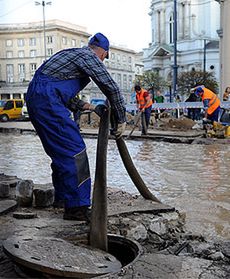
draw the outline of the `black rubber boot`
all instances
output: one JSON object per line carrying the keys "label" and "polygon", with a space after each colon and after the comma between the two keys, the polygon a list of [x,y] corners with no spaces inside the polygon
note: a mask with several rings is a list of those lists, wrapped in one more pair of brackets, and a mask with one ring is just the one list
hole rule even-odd
{"label": "black rubber boot", "polygon": [[65,208],[65,209],[63,217],[64,220],[69,220],[84,221],[88,223],[90,222],[91,210],[86,206],[81,206],[83,207],[79,207]]}

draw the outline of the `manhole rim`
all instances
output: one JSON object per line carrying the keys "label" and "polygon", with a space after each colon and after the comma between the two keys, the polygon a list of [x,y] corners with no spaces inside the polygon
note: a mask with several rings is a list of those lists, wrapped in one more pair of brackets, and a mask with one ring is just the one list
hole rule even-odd
{"label": "manhole rim", "polygon": [[[79,278],[104,278],[109,275],[114,275],[119,273],[123,270],[134,264],[136,262],[143,252],[143,249],[141,245],[136,241],[132,239],[122,236],[114,234],[108,234],[108,243],[119,241],[121,243],[125,243],[126,245],[130,245],[133,252],[135,249],[135,256],[133,260],[126,264],[121,266],[121,269],[113,272],[104,273],[96,275],[95,274],[87,273],[77,273],[77,276],[79,276]],[[10,237],[3,242],[3,250],[9,258],[11,258],[14,263],[20,266],[33,270],[36,272],[54,276],[60,276],[63,278],[76,278],[76,273],[70,272],[68,272],[68,277],[63,277],[63,275],[65,276],[66,271],[60,270],[53,270],[52,268],[48,268],[45,266],[40,265],[40,267],[33,263],[29,263],[24,259],[17,257],[13,256],[5,247],[4,242],[12,238],[13,240],[13,236]],[[55,237],[48,237],[30,236],[32,237],[28,237],[28,239],[33,238],[53,239]],[[67,241],[61,238],[55,238],[62,240]],[[113,254],[108,251],[108,253],[109,253],[115,257]]]}

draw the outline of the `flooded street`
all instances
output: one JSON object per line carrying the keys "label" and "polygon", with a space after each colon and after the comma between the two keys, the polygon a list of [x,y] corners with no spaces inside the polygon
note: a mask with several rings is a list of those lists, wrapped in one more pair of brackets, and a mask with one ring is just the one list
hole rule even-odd
{"label": "flooded street", "polygon": [[[162,142],[146,141],[130,141],[127,141],[128,149],[136,167],[149,188],[162,202],[175,207],[180,211],[186,213],[187,226],[187,230],[195,234],[202,234],[209,237],[216,236],[228,239],[230,234],[229,219],[230,221],[230,178],[229,174],[230,168],[230,146],[226,145],[198,145],[176,144]],[[1,162],[0,167],[0,171],[8,175],[15,175],[23,179],[31,179],[36,183],[51,183],[51,177],[50,160],[44,152],[42,146],[38,137],[33,135],[22,135],[0,134],[1,145],[0,150]],[[120,158],[119,153],[116,147],[115,141],[109,141],[107,169],[108,186],[122,189],[131,193],[136,193],[136,189],[129,177]],[[92,179],[94,179],[94,175],[96,154],[96,147],[97,141],[94,139],[85,139],[87,147],[90,164]]]}

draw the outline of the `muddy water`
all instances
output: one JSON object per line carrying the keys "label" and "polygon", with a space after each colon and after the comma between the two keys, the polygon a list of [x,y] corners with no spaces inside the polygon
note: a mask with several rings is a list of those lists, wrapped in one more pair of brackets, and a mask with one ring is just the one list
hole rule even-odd
{"label": "muddy water", "polygon": [[[226,145],[196,145],[176,144],[148,141],[128,141],[127,145],[134,162],[143,179],[154,194],[165,203],[175,207],[179,210],[186,213],[187,226],[187,230],[197,234],[202,234],[209,237],[217,236],[228,239],[230,236],[230,226],[229,228],[230,214],[230,146]],[[38,137],[31,135],[10,135],[0,134],[0,139],[1,143],[0,150],[1,163],[0,166],[0,172],[10,175],[16,175],[21,178],[26,179],[31,179],[36,183],[47,183],[51,182],[50,160],[44,152]],[[132,193],[136,193],[136,189],[124,168],[114,141],[109,141],[107,170],[108,174],[108,185],[119,188]],[[87,146],[92,178],[94,180],[96,139],[85,139]]]}

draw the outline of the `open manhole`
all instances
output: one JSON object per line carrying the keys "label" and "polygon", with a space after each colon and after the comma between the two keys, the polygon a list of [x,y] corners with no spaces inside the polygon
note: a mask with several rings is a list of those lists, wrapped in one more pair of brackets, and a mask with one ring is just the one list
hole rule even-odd
{"label": "open manhole", "polygon": [[20,276],[30,278],[46,277],[75,278],[85,278],[104,277],[105,274],[115,274],[123,268],[127,267],[135,261],[136,261],[142,251],[141,247],[138,243],[120,236],[114,235],[108,235],[108,252],[105,252],[80,243],[77,245],[65,240],[58,238],[32,237],[31,238],[19,237],[13,237],[6,240],[3,244],[4,252],[16,263],[16,270]]}

